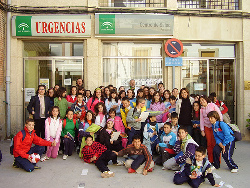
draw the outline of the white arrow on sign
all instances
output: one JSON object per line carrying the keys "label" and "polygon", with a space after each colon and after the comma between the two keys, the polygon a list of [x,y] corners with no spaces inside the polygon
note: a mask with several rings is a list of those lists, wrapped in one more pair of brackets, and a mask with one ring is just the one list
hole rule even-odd
{"label": "white arrow on sign", "polygon": [[174,54],[178,52],[172,51],[171,54]]}
{"label": "white arrow on sign", "polygon": [[172,44],[176,44],[176,42],[174,41],[172,41]]}

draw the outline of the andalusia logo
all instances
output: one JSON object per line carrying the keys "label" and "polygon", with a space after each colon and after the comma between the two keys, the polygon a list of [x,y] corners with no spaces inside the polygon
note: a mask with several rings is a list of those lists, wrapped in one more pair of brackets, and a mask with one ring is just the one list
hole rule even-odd
{"label": "andalusia logo", "polygon": [[16,36],[32,36],[31,29],[31,20],[32,16],[17,16],[16,19]]}
{"label": "andalusia logo", "polygon": [[106,15],[100,14],[99,17],[99,34],[115,34],[115,15],[111,14],[104,14]]}

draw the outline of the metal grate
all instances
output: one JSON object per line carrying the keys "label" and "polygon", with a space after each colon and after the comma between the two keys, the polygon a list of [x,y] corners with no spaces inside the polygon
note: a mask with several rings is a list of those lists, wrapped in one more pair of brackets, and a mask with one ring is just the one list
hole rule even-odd
{"label": "metal grate", "polygon": [[215,9],[232,10],[239,10],[239,0],[177,0],[178,2],[178,8],[191,8],[208,9]]}
{"label": "metal grate", "polygon": [[4,72],[5,57],[6,53],[5,52],[5,35],[6,31],[5,33],[6,27],[6,12],[4,10],[0,10],[0,85],[1,91],[4,87],[4,79],[5,81],[4,76],[5,76],[4,74],[5,70]]}
{"label": "metal grate", "polygon": [[99,0],[99,6],[102,7],[166,7],[166,0]]}

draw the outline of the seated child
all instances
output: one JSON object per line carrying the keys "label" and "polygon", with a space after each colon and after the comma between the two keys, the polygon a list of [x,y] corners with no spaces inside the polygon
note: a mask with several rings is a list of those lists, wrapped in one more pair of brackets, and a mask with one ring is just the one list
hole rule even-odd
{"label": "seated child", "polygon": [[128,173],[133,173],[137,172],[138,173],[142,173],[143,175],[147,175],[147,172],[151,172],[153,171],[154,163],[150,154],[146,146],[141,144],[141,140],[140,135],[134,135],[132,140],[132,144],[127,146],[128,147],[118,152],[114,152],[119,156],[129,155],[129,158],[125,163],[126,168],[128,168]]}
{"label": "seated child", "polygon": [[80,128],[78,122],[73,119],[73,110],[69,109],[66,112],[66,119],[64,119],[63,124],[61,135],[63,138],[64,147],[64,151],[63,160],[66,160],[68,156],[71,156],[74,148],[75,128],[76,129]]}
{"label": "seated child", "polygon": [[151,155],[155,153],[156,151],[156,145],[160,142],[158,136],[159,129],[158,127],[158,123],[156,121],[156,116],[148,116],[149,121],[144,128],[143,135],[143,143],[148,149]]}
{"label": "seated child", "polygon": [[201,146],[197,148],[195,152],[195,156],[192,157],[187,159],[183,170],[176,173],[173,180],[175,184],[180,185],[186,182],[188,182],[189,185],[194,188],[198,188],[202,182],[203,183],[205,180],[205,178],[207,178],[212,186],[219,187],[221,187],[217,184],[215,184],[215,181],[212,173],[211,164],[206,157],[206,149]]}
{"label": "seated child", "polygon": [[94,141],[95,141],[95,133],[99,131],[101,127],[100,126],[95,124],[95,117],[94,113],[90,110],[88,110],[86,114],[85,119],[84,121],[80,123],[79,127],[79,131],[78,136],[80,146],[79,157],[81,157],[81,152],[82,148],[86,145],[85,138],[85,137],[90,135],[92,136]]}
{"label": "seated child", "polygon": [[165,162],[164,163],[163,165],[165,169],[174,170],[180,170],[180,165],[184,165],[182,164],[185,163],[186,159],[191,157],[193,156],[198,145],[192,138],[188,133],[187,128],[185,127],[180,127],[178,130],[179,137],[175,144],[174,149],[173,147],[174,152],[175,150],[176,156],[169,159]]}
{"label": "seated child", "polygon": [[173,149],[174,146],[176,141],[176,135],[170,130],[172,130],[172,126],[171,123],[167,122],[166,122],[163,127],[164,131],[161,136],[160,138],[160,142],[161,143],[157,144],[156,149],[157,147],[160,153],[160,158],[157,162],[162,165],[163,163],[172,157],[176,156],[175,155],[175,153]]}
{"label": "seated child", "polygon": [[207,116],[209,120],[212,125],[213,133],[216,143],[215,147],[213,149],[213,154],[214,162],[213,164],[216,169],[220,169],[220,155],[222,152],[222,156],[228,167],[231,171],[233,173],[237,173],[238,171],[238,167],[234,162],[232,158],[233,152],[234,154],[235,142],[235,137],[231,134],[233,134],[233,132],[229,125],[222,121],[220,121],[220,117],[218,113],[219,112],[214,111],[210,111]]}
{"label": "seated child", "polygon": [[167,113],[164,114],[162,120],[164,122],[165,122],[171,117],[171,113],[175,112],[176,110],[176,97],[173,95],[172,94],[169,98],[170,102],[171,105],[167,108]]}
{"label": "seated child", "polygon": [[55,158],[57,158],[59,148],[60,144],[60,137],[62,129],[62,121],[60,118],[60,116],[59,107],[55,106],[53,106],[50,112],[50,117],[48,117],[45,121],[45,139],[48,141],[56,141],[56,143],[57,143],[55,147],[51,146],[49,146],[47,147],[47,151],[45,157],[41,158],[41,162],[46,161],[44,160],[49,160],[50,157]]}
{"label": "seated child", "polygon": [[[45,146],[56,146],[56,141],[51,142],[43,139],[37,136],[34,130],[34,120],[32,119],[27,119],[25,123],[25,124],[24,131],[19,131],[15,136],[14,139],[14,145],[13,154],[15,159],[14,160],[13,167],[18,168],[20,167],[28,172],[32,172],[35,169],[40,169],[41,167],[36,166],[36,163],[32,163],[32,161],[31,154],[36,153],[40,155],[41,156],[45,150]],[[33,143],[36,146],[31,147]],[[25,130],[25,135],[22,134]]]}
{"label": "seated child", "polygon": [[127,134],[125,132],[125,128],[122,122],[122,119],[118,116],[116,114],[116,110],[114,109],[110,109],[109,114],[109,119],[113,119],[114,121],[114,129],[121,133],[121,137],[123,149],[124,148],[127,146]]}
{"label": "seated child", "polygon": [[86,163],[95,163],[96,167],[102,172],[101,175],[101,177],[105,178],[114,177],[114,172],[111,172],[107,166],[109,161],[112,160],[113,164],[118,164],[117,161],[117,155],[111,151],[109,150],[103,145],[98,142],[93,141],[93,137],[90,135],[89,135],[85,137],[86,144],[82,149],[81,156]]}
{"label": "seated child", "polygon": [[114,132],[118,132],[114,129],[114,120],[112,119],[108,119],[107,122],[106,126],[101,130],[100,135],[100,143],[106,146],[108,150],[113,151],[119,151],[123,149],[121,140],[121,136],[118,137],[117,140],[112,140],[112,139],[114,136]]}

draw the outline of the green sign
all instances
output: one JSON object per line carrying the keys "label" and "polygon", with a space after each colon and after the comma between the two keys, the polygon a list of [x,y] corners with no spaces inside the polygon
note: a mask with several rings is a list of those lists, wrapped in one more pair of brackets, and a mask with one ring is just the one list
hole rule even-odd
{"label": "green sign", "polygon": [[99,34],[115,34],[115,15],[113,14],[100,14],[99,17]]}
{"label": "green sign", "polygon": [[16,19],[16,36],[32,36],[31,27],[31,20],[32,16],[17,16]]}

